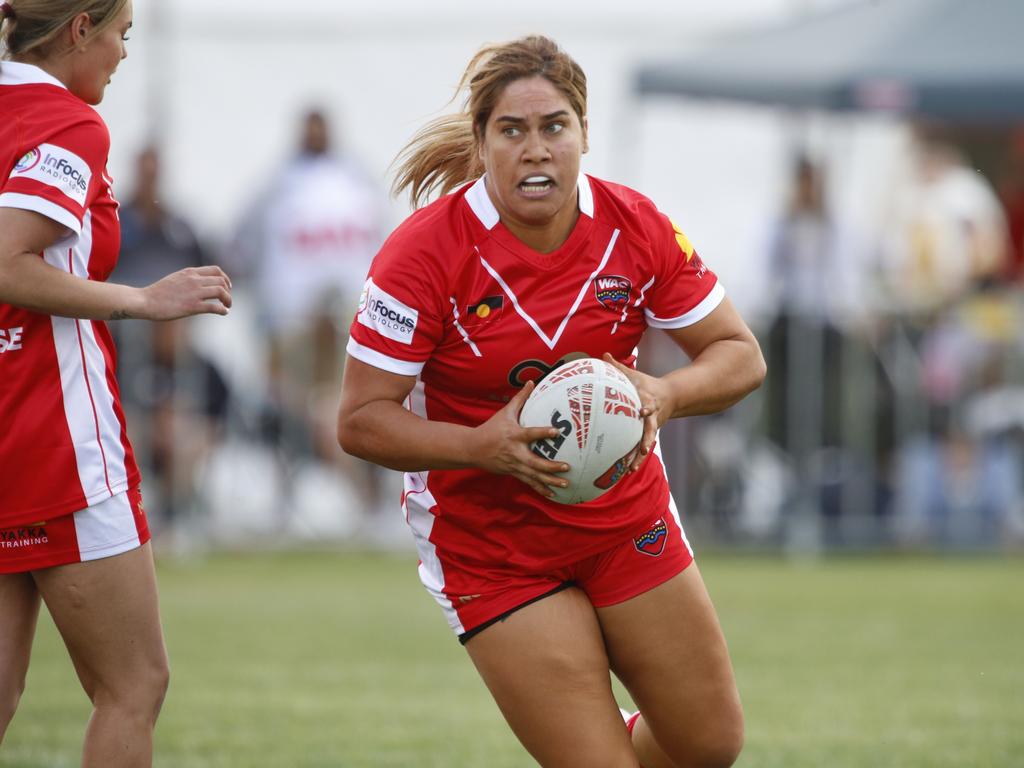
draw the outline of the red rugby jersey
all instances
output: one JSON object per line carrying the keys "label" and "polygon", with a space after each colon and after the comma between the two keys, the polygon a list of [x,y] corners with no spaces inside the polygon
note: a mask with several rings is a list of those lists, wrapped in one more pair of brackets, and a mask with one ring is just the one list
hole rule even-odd
{"label": "red rugby jersey", "polygon": [[[553,253],[540,254],[522,243],[502,224],[481,178],[411,215],[388,239],[372,264],[348,345],[349,355],[392,373],[419,376],[406,406],[427,419],[476,426],[495,414],[528,380],[538,379],[567,359],[610,353],[620,361],[634,362],[638,340],[648,327],[679,328],[699,321],[717,306],[725,294],[713,273],[707,270],[682,233],[647,198],[630,189],[581,174],[578,185],[580,216],[567,241]],[[432,549],[419,548],[427,580],[452,595],[459,590],[444,580],[444,559],[454,557],[478,570],[494,569],[496,579],[507,565],[536,572],[571,563],[638,534],[672,504],[663,467],[653,454],[639,473],[626,477],[600,499],[573,507],[550,502],[514,478],[472,469],[406,473],[403,501],[409,524]]]}
{"label": "red rugby jersey", "polygon": [[[115,349],[105,323],[51,316],[0,303],[0,527],[28,524],[74,512],[121,492],[139,482],[139,474],[127,436],[115,378]],[[117,208],[106,167],[109,145],[108,130],[96,111],[68,91],[60,82],[33,65],[0,61],[0,206],[35,211],[65,226],[68,234],[40,255],[49,264],[85,280],[105,280],[116,264],[120,241]]]}

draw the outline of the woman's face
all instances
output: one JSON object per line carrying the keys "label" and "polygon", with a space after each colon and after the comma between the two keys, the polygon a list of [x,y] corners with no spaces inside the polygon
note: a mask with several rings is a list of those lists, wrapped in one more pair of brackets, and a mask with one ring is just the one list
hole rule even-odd
{"label": "woman's face", "polygon": [[536,76],[513,81],[504,88],[486,125],[479,149],[479,155],[487,174],[487,190],[503,222],[518,236],[520,228],[535,230],[559,226],[566,221],[575,222],[577,207],[576,192],[581,156],[587,149],[586,122],[581,123],[566,96],[544,77]]}
{"label": "woman's face", "polygon": [[73,49],[69,55],[73,57],[73,68],[69,90],[87,103],[94,105],[101,102],[107,85],[121,60],[128,56],[125,45],[127,32],[131,28],[133,15],[132,1],[128,0],[115,19],[98,34],[80,46]]}

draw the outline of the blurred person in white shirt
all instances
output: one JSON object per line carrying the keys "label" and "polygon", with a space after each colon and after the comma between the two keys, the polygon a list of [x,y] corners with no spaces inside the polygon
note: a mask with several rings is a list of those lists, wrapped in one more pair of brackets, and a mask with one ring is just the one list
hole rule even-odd
{"label": "blurred person in white shirt", "polygon": [[350,157],[333,152],[329,120],[320,109],[311,109],[302,116],[298,150],[271,179],[270,183],[245,214],[234,237],[231,257],[242,274],[248,275],[266,345],[266,383],[269,406],[265,423],[268,436],[280,446],[286,465],[303,457],[342,466],[373,498],[376,484],[373,473],[339,452],[334,436],[334,418],[349,323],[356,309],[368,266],[381,243],[386,197]]}

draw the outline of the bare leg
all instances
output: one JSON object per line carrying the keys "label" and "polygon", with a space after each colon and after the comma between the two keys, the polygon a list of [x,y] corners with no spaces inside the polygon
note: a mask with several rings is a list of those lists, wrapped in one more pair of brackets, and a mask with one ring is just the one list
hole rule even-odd
{"label": "bare leg", "polygon": [[527,750],[544,768],[634,768],[638,765],[611,688],[608,660],[594,610],[585,594],[572,587],[527,606],[472,638],[465,647],[512,729]]}
{"label": "bare leg", "polygon": [[14,715],[24,687],[39,610],[40,598],[30,574],[0,574],[0,743],[1,745],[7,728]]}
{"label": "bare leg", "polygon": [[94,707],[86,733],[82,764],[83,768],[138,768],[152,765],[152,733],[167,688],[168,664],[158,612],[156,581],[150,544],[114,557],[42,570],[34,573],[38,588],[65,642],[81,682]]}
{"label": "bare leg", "polygon": [[597,610],[613,669],[630,692],[642,714],[633,731],[633,741],[643,768],[719,768],[733,765],[744,741],[742,710],[724,637],[695,563],[680,574],[656,588],[623,603]]}

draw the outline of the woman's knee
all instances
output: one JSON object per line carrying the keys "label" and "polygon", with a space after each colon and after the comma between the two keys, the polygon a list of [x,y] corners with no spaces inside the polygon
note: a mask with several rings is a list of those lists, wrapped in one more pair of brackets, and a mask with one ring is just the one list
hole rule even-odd
{"label": "woman's knee", "polygon": [[744,741],[744,729],[742,711],[730,713],[723,713],[697,728],[692,727],[675,729],[670,733],[654,733],[655,739],[675,765],[681,768],[728,768],[735,763],[742,749]]}
{"label": "woman's knee", "polygon": [[170,668],[165,656],[153,671],[151,682],[151,701],[153,708],[153,715],[154,721],[159,714],[168,690],[170,681]]}
{"label": "woman's knee", "polygon": [[692,758],[689,762],[680,764],[687,766],[693,765],[697,768],[728,768],[734,764],[738,758],[743,746],[744,738],[742,718],[737,722],[724,724],[711,730],[702,738],[698,739],[694,746]]}
{"label": "woman's knee", "polygon": [[166,657],[151,660],[143,667],[134,670],[115,679],[94,681],[91,697],[94,707],[98,709],[116,709],[124,715],[151,723],[155,723],[163,704],[169,686],[170,672]]}

